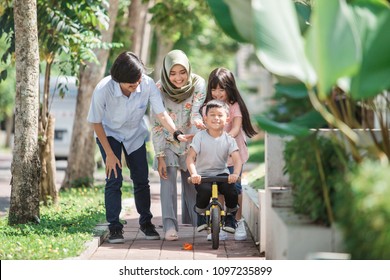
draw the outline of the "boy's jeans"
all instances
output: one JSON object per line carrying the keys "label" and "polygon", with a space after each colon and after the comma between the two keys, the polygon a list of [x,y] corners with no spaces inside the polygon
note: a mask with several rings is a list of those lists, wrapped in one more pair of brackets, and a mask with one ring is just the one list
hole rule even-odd
{"label": "boy's jeans", "polygon": [[[238,194],[234,184],[222,183],[218,183],[218,190],[225,198],[225,203],[227,208],[227,212],[233,212],[237,210],[238,202]],[[205,210],[209,204],[212,193],[211,183],[202,183],[195,186],[197,192],[196,201],[196,205],[195,209],[198,214],[201,210],[201,209]],[[217,176],[225,176],[229,174],[220,174]]]}

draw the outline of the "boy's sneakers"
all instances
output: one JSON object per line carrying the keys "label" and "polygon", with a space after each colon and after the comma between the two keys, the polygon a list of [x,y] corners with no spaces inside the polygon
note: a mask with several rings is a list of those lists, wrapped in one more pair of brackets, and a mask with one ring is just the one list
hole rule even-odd
{"label": "boy's sneakers", "polygon": [[202,214],[197,213],[197,231],[200,232],[204,230],[208,227],[205,215],[200,215]]}
{"label": "boy's sneakers", "polygon": [[234,236],[234,239],[237,241],[243,241],[247,239],[247,234],[245,226],[245,223],[243,218],[241,218],[241,219],[237,221],[237,224]]}
{"label": "boy's sneakers", "polygon": [[[220,231],[219,235],[219,239],[220,241],[224,241],[228,239],[228,236],[226,232],[224,231]],[[212,236],[211,233],[207,235],[207,240],[210,241],[212,240]]]}
{"label": "boy's sneakers", "polygon": [[110,234],[108,239],[108,243],[113,244],[120,244],[124,243],[123,230],[121,229],[112,229],[114,230],[110,230]]}
{"label": "boy's sneakers", "polygon": [[233,214],[227,214],[225,218],[225,222],[222,228],[222,230],[223,230],[230,233],[235,233],[236,225],[236,223],[235,218]]}
{"label": "boy's sneakers", "polygon": [[155,226],[152,223],[148,222],[150,223],[146,223],[140,226],[140,230],[145,234],[145,238],[148,240],[159,240],[160,238],[159,233],[155,230]]}

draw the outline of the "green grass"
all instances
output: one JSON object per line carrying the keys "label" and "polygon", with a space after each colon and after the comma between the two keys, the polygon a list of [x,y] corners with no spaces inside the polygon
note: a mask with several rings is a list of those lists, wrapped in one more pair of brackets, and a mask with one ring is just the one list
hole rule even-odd
{"label": "green grass", "polygon": [[[32,224],[9,226],[6,218],[0,219],[0,259],[5,260],[53,260],[79,256],[85,249],[85,243],[91,240],[96,233],[95,228],[96,224],[105,221],[104,196],[104,186],[97,186],[92,188],[74,188],[60,192],[59,202],[55,205],[49,207],[41,206],[40,224]],[[122,189],[124,194],[131,194],[130,184],[124,184]]]}

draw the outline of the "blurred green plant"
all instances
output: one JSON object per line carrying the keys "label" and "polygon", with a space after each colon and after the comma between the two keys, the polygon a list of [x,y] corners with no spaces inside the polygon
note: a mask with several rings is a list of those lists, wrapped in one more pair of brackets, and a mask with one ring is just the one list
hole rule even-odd
{"label": "blurred green plant", "polygon": [[264,139],[250,139],[247,144],[248,146],[249,159],[248,160],[249,163],[255,163],[259,164],[264,163],[265,159],[264,156],[265,152]]}
{"label": "blurred green plant", "polygon": [[[13,114],[16,84],[15,71],[15,67],[13,62],[10,57],[4,61],[0,61],[0,70],[1,76],[0,81],[0,123],[8,118],[12,118]],[[6,35],[0,36],[0,58],[4,53],[4,52],[9,46],[6,39]],[[0,143],[1,147],[3,143]]]}
{"label": "blurred green plant", "polygon": [[285,148],[283,153],[285,161],[284,172],[289,174],[289,180],[292,185],[294,213],[304,214],[311,218],[313,222],[328,225],[334,223],[335,186],[340,180],[342,181],[348,166],[347,162],[348,160],[344,149],[336,142],[317,134],[313,134],[303,137],[296,137],[286,143]]}
{"label": "blurred green plant", "polygon": [[[302,109],[300,122],[286,122],[282,123],[263,117],[258,118],[261,127],[270,133],[288,135],[307,135],[310,129],[322,127],[320,117],[327,122],[327,126],[339,129],[348,139],[353,158],[359,162],[362,158],[358,151],[358,146],[367,140],[352,129],[363,127],[372,128],[373,122],[368,121],[366,111],[372,112],[376,117],[383,134],[383,139],[389,139],[388,128],[389,124],[385,115],[388,111],[388,99],[385,93],[390,87],[390,52],[386,51],[390,43],[390,36],[386,35],[390,27],[390,15],[389,2],[382,0],[357,0],[353,1],[335,0],[318,0],[310,7],[311,1],[267,0],[245,1],[225,0],[207,0],[219,24],[226,33],[238,41],[250,43],[255,46],[257,55],[262,65],[276,77],[280,83],[287,87],[301,83],[305,86],[309,100],[317,114],[317,126],[313,126],[313,114]],[[371,146],[367,150],[381,159],[390,157],[390,141],[378,142],[371,136]],[[358,104],[363,111],[363,122],[359,122],[356,112]],[[377,100],[379,96],[385,99],[384,105],[378,105]]]}
{"label": "blurred green plant", "polygon": [[250,171],[246,173],[243,173],[243,177],[247,180],[249,186],[254,189],[257,190],[266,188],[265,187],[265,164],[263,163],[259,164],[255,167],[255,168]]}
{"label": "blurred green plant", "polygon": [[341,181],[336,185],[338,194],[335,204],[336,214],[336,220],[344,233],[344,243],[352,259],[379,260],[390,260],[390,206],[389,202],[390,194],[390,168],[388,164],[383,164],[377,161],[365,160],[363,163],[356,167],[347,176],[345,181]]}

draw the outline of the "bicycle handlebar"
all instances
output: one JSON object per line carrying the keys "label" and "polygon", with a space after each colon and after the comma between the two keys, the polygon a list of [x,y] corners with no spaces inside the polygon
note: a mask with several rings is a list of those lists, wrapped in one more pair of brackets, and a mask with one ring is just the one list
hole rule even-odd
{"label": "bicycle handlebar", "polygon": [[[228,176],[224,175],[226,176],[202,176],[201,179],[201,183],[206,183],[223,182],[228,182]],[[241,181],[241,177],[239,176],[237,180],[237,183],[240,183]],[[191,184],[191,177],[188,177],[187,181]]]}

